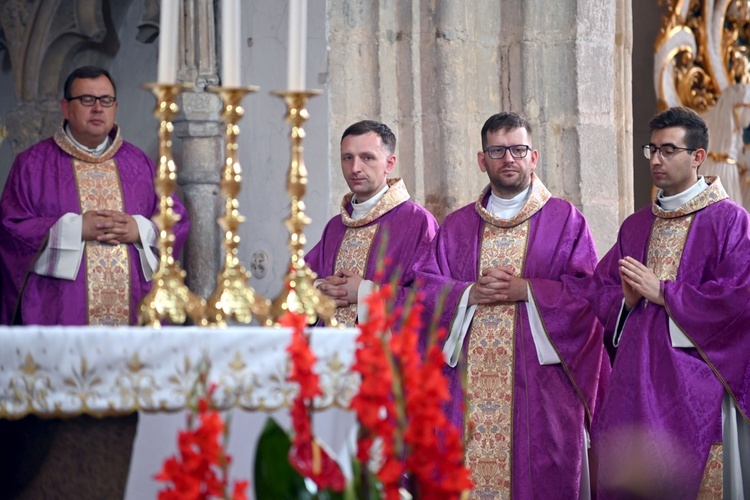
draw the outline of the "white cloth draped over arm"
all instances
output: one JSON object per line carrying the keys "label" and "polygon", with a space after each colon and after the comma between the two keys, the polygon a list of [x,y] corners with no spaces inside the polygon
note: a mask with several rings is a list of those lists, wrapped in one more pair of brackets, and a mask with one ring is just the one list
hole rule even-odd
{"label": "white cloth draped over arm", "polygon": [[[468,306],[468,298],[473,285],[470,285],[464,292],[461,297],[451,331],[444,345],[443,352],[446,363],[453,368],[457,365],[465,337],[476,310],[476,305]],[[544,331],[538,309],[533,299],[529,285],[527,283],[527,294],[530,300],[524,304],[528,313],[531,331],[540,364],[545,365],[561,363],[559,357]]]}
{"label": "white cloth draped over arm", "polygon": [[357,323],[363,323],[367,321],[369,316],[369,309],[365,300],[370,294],[377,290],[377,285],[371,280],[362,279],[358,287],[357,306]]}
{"label": "white cloth draped over arm", "polygon": [[[82,239],[82,224],[83,216],[79,214],[65,213],[50,229],[47,242],[34,264],[34,272],[41,275],[54,277],[60,279],[75,280],[79,270],[83,255],[85,243]],[[136,243],[135,246],[139,253],[142,271],[147,280],[150,280],[153,273],[158,267],[158,258],[155,253],[155,249],[157,233],[153,222],[140,215],[133,216],[137,224],[141,241],[147,244]]]}
{"label": "white cloth draped over arm", "polygon": [[135,247],[138,251],[143,274],[147,281],[151,280],[153,272],[157,270],[159,263],[159,259],[156,253],[157,229],[154,223],[150,220],[140,215],[134,215],[133,217],[137,224],[141,242],[135,243]]}
{"label": "white cloth draped over arm", "polygon": [[530,287],[527,282],[527,295],[529,299],[525,304],[529,318],[530,327],[540,365],[548,365],[561,363],[560,359],[549,339],[545,333],[540,314],[532,295]]}
{"label": "white cloth draped over arm", "polygon": [[46,244],[34,264],[34,272],[40,275],[69,280],[75,280],[81,263],[85,243],[82,239],[82,214],[66,213],[50,228]]}
{"label": "white cloth draped over arm", "polygon": [[463,342],[476,310],[477,305],[468,306],[468,297],[474,285],[469,285],[461,296],[454,321],[449,335],[444,344],[443,351],[445,361],[449,366],[454,367],[457,365],[461,353]]}

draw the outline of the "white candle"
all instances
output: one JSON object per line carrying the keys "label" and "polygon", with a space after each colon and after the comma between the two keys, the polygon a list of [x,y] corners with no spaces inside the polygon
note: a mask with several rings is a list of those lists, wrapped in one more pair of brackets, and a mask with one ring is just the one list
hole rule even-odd
{"label": "white candle", "polygon": [[292,91],[305,90],[306,41],[307,15],[307,0],[290,0],[289,9],[288,63],[288,83],[287,88]]}
{"label": "white candle", "polygon": [[222,7],[222,86],[227,87],[240,87],[240,56],[241,34],[240,4],[239,0],[222,0]]}
{"label": "white candle", "polygon": [[178,45],[178,32],[179,6],[177,0],[162,0],[160,10],[159,45],[157,82],[165,84],[171,84],[175,82],[176,78],[177,57]]}

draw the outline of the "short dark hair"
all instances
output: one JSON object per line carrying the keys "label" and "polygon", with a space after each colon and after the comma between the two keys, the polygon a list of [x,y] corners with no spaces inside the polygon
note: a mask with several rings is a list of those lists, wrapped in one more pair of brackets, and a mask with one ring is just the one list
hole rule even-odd
{"label": "short dark hair", "polygon": [[112,85],[115,95],[112,97],[116,97],[116,85],[108,71],[102,68],[94,66],[85,66],[75,69],[67,78],[64,85],[64,97],[67,101],[72,97],[71,90],[73,83],[76,79],[94,79],[103,75],[107,77]]}
{"label": "short dark hair", "polygon": [[396,138],[394,134],[388,126],[380,122],[372,120],[363,120],[349,126],[344,132],[341,138],[341,142],[343,142],[344,138],[350,135],[357,136],[364,135],[371,132],[380,136],[384,148],[390,155],[395,153],[396,147]]}
{"label": "short dark hair", "polygon": [[532,131],[530,124],[526,118],[515,112],[503,112],[492,115],[490,118],[488,118],[482,128],[481,134],[483,151],[487,146],[487,135],[498,130],[514,130],[520,128],[525,128],[529,137],[531,137]]}
{"label": "short dark hair", "polygon": [[684,137],[686,147],[690,149],[702,149],[707,150],[709,142],[709,135],[708,128],[704,120],[692,109],[685,107],[671,107],[655,115],[649,123],[650,131],[653,135],[653,131],[674,127],[684,128],[686,132]]}

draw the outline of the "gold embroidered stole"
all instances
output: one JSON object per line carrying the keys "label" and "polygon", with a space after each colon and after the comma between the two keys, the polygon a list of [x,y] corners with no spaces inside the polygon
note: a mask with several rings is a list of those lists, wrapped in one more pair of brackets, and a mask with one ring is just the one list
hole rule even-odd
{"label": "gold embroidered stole", "polygon": [[[130,268],[128,246],[123,244],[115,246],[87,240],[85,249],[87,305],[88,311],[88,324],[113,326],[130,324],[130,299],[131,295]],[[104,155],[96,157],[82,151],[73,144],[61,128],[55,136],[56,143],[65,151],[73,157],[72,164],[77,186],[81,213],[91,210],[106,209],[124,211],[124,204],[118,169],[113,157],[122,143],[118,129],[113,143]]]}
{"label": "gold embroidered stole", "polygon": [[[477,306],[468,335],[467,358],[466,409],[465,436],[467,436],[466,463],[471,471],[475,487],[469,498],[509,498],[511,492],[515,349],[517,303],[506,302]],[[482,204],[490,186],[485,189],[477,201],[475,208],[484,221],[479,258],[479,272],[487,267],[512,266],[519,277],[523,275],[530,225],[530,217],[543,207],[551,195],[534,175],[530,195],[521,211],[511,219],[499,219],[486,210]]]}
{"label": "gold embroidered stole", "polygon": [[[705,181],[710,182],[709,188],[674,210],[668,211],[661,208],[657,203],[653,203],[653,213],[657,216],[652,227],[650,238],[646,265],[651,269],[661,281],[672,281],[676,279],[685,244],[697,211],[709,205],[727,197],[718,179],[708,176]],[[698,498],[705,499],[722,498],[723,486],[723,445],[719,443],[714,443],[711,448],[709,458],[705,468],[699,491]]]}
{"label": "gold embroidered stole", "polygon": [[[373,223],[394,208],[409,199],[409,195],[404,183],[401,179],[389,179],[389,188],[375,206],[362,218],[355,220],[350,217],[347,207],[353,196],[351,192],[342,199],[341,210],[342,221],[347,227],[345,234],[336,257],[334,273],[343,270],[348,270],[364,278],[367,268],[372,245],[379,228],[379,223]],[[338,323],[352,328],[355,324],[357,315],[357,304],[351,304],[345,307],[337,307],[334,316]]]}
{"label": "gold embroidered stole", "polygon": [[[354,272],[360,276],[364,276],[367,266],[371,246],[377,232],[379,224],[372,224],[374,225],[357,228],[349,228],[347,229],[337,255],[335,266],[335,272],[344,269]],[[357,303],[342,307],[338,307],[334,313],[334,317],[338,323],[352,328],[355,324],[357,313]]]}
{"label": "gold embroidered stole", "polygon": [[[504,498],[510,496],[511,476],[514,363],[515,355],[515,332],[517,303],[506,302],[477,307],[472,321],[467,352],[467,425],[466,434],[469,438],[466,451],[466,463],[471,471],[475,486],[470,498]],[[480,268],[503,266],[512,266],[520,277],[523,266],[530,223],[527,219],[522,224],[509,228],[501,228],[485,223],[482,238]]]}

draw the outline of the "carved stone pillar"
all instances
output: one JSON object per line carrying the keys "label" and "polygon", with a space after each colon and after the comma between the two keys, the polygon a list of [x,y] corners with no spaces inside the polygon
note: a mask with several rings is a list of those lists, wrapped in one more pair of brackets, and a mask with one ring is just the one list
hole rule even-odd
{"label": "carved stone pillar", "polygon": [[178,80],[196,86],[181,96],[180,114],[174,122],[176,143],[175,151],[178,163],[178,181],[183,191],[183,198],[191,220],[191,229],[183,253],[182,261],[187,272],[186,283],[192,291],[204,298],[208,298],[215,288],[220,259],[220,235],[217,218],[222,207],[218,187],[224,151],[224,128],[219,118],[222,105],[219,97],[204,90],[206,86],[218,84],[216,57],[217,47],[214,25],[214,2],[210,0],[184,0],[182,4],[182,20],[180,32],[180,47],[178,62]]}
{"label": "carved stone pillar", "polygon": [[[336,158],[341,131],[351,122],[365,118],[380,119],[393,128],[398,138],[397,173],[405,179],[412,195],[439,218],[474,200],[487,180],[477,167],[476,154],[481,148],[480,128],[488,116],[502,110],[518,111],[531,119],[535,147],[541,151],[539,174],[554,194],[576,204],[588,217],[602,253],[613,242],[620,220],[632,210],[632,156],[628,146],[632,131],[629,87],[631,39],[630,0],[602,4],[591,0],[566,0],[559,2],[512,0],[497,2],[438,0],[428,2],[403,0],[367,2],[362,0],[341,5],[340,1],[328,3],[330,135],[331,158]],[[337,168],[331,168],[332,215],[346,187]]]}
{"label": "carved stone pillar", "polygon": [[18,106],[7,115],[8,139],[15,155],[42,139],[53,134],[61,120],[59,101],[63,75],[71,56],[85,45],[99,43],[105,39],[106,29],[100,0],[37,0],[33,1],[7,0],[0,7],[0,22],[4,37],[4,42],[9,54],[18,98]]}

